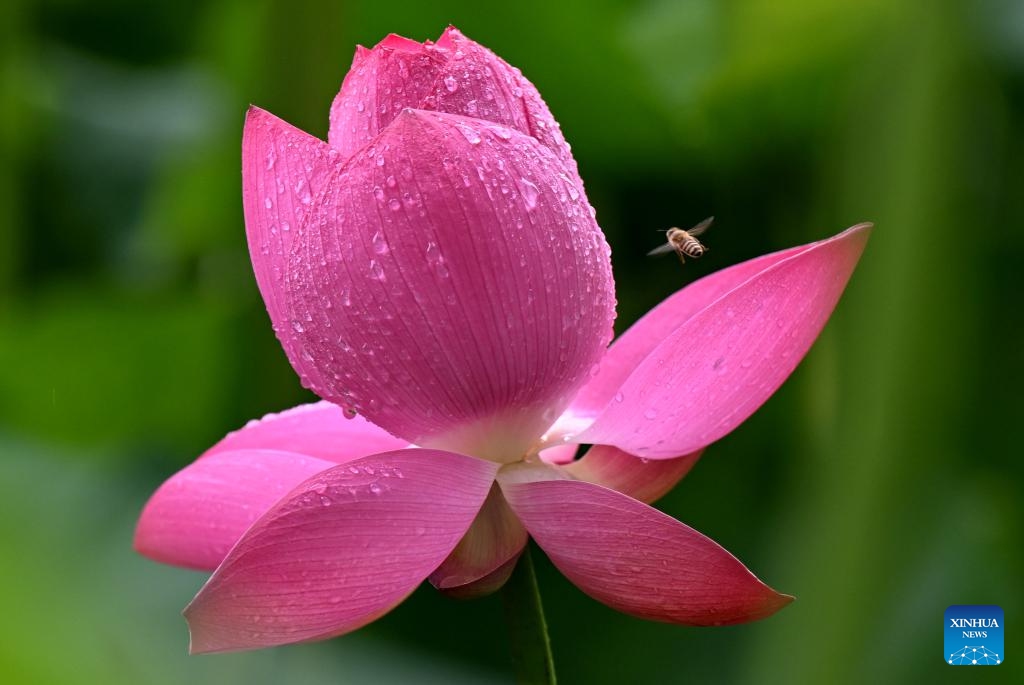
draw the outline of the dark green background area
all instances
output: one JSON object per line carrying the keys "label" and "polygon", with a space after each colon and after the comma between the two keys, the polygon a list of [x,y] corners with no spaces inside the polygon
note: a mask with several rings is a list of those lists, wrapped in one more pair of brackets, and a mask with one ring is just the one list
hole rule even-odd
{"label": "dark green background area", "polygon": [[[999,604],[1006,612],[1008,661],[987,673],[1004,683],[1021,676],[1018,631],[1023,631],[1022,473],[1024,330],[1024,5],[1014,0],[745,0],[452,3],[64,0],[34,3],[6,0],[0,4],[0,681],[7,683],[218,683],[510,682],[513,677],[498,599],[456,603],[427,588],[372,626],[337,640],[240,655],[186,657],[187,629],[179,614],[205,576],[147,562],[129,549],[135,517],[151,490],[226,432],[257,416],[308,400],[273,336],[248,263],[240,201],[239,147],[244,110],[250,101],[319,136],[356,44],[372,45],[390,31],[425,40],[452,23],[517,66],[537,85],[563,127],[613,249],[621,329],[685,282],[758,254],[825,237],[861,220],[875,221],[877,230],[829,326],[793,377],[752,419],[717,444],[660,507],[725,545],[770,584],[799,598],[780,614],[754,625],[695,630],[636,621],[588,599],[537,555],[562,682],[856,683],[961,682],[966,674],[941,662],[943,610],[950,604]],[[706,258],[685,264],[644,258],[667,226],[689,224],[715,214]]]}

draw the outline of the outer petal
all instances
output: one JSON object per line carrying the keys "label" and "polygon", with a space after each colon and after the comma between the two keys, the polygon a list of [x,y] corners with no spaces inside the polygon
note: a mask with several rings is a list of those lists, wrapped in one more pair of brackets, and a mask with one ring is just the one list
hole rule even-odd
{"label": "outer petal", "polygon": [[614,310],[614,290],[607,243],[563,165],[535,140],[494,124],[445,114],[408,110],[369,148],[357,154],[315,203],[314,216],[294,244],[289,266],[288,307],[297,344],[286,351],[293,360],[306,349],[324,381],[313,388],[324,398],[355,409],[379,426],[414,443],[507,461],[520,458],[584,382],[609,340]]}
{"label": "outer petal", "polygon": [[533,537],[560,570],[584,592],[611,607],[640,618],[690,625],[722,625],[740,623],[767,617],[793,599],[766,586],[728,552],[708,538],[664,514],[625,495],[593,484],[570,480],[510,481],[500,478],[502,489],[509,503]]}
{"label": "outer petal", "polygon": [[371,50],[358,49],[353,64],[331,109],[330,144],[347,157],[371,141],[405,108],[432,110],[482,119],[504,125],[531,136],[554,152],[574,178],[577,174],[575,162],[556,122],[534,86],[516,69],[479,44],[467,38],[453,27],[449,27],[435,44],[423,44],[391,34]]}
{"label": "outer petal", "polygon": [[574,423],[589,415],[591,420],[610,402],[617,391],[642,360],[681,325],[720,297],[766,269],[814,246],[802,245],[755,258],[718,271],[689,284],[664,300],[649,311],[614,341],[601,361],[599,372],[592,377],[572,402],[565,423]]}
{"label": "outer petal", "polygon": [[291,452],[267,450],[243,449],[232,451],[222,451],[193,463],[166,481],[152,496],[142,512],[135,532],[134,547],[140,553],[159,562],[203,570],[212,570],[222,562],[229,551],[251,524],[294,487],[308,478],[335,465],[331,462]]}
{"label": "outer petal", "polygon": [[835,237],[810,246],[766,268],[710,303],[669,334],[639,363],[598,418],[574,439],[580,442],[613,445],[642,457],[663,458],[694,452],[729,433],[759,407],[791,373],[821,331],[838,300],[862,252],[871,225],[859,225]]}
{"label": "outer petal", "polygon": [[251,106],[245,120],[242,148],[242,181],[244,214],[250,254],[259,288],[274,325],[275,332],[284,347],[297,351],[292,363],[305,388],[318,383],[318,370],[312,367],[296,341],[292,327],[278,323],[288,319],[284,314],[283,284],[287,275],[283,268],[283,260],[289,252],[293,238],[309,211],[311,201],[338,162],[339,154],[324,142],[290,125],[267,112]]}
{"label": "outer petal", "polygon": [[376,455],[328,469],[299,485],[248,530],[186,610],[192,636],[191,652],[215,652],[256,648],[341,635],[371,622],[398,604],[444,560],[467,530],[492,486],[497,464],[436,450],[404,450]]}
{"label": "outer petal", "polygon": [[[528,540],[527,532],[505,502],[499,487],[495,483],[483,506],[469,530],[449,557],[430,576],[429,580],[437,588],[449,594],[463,598],[481,596],[499,589],[507,579]],[[477,584],[481,579],[486,579],[485,583]]]}
{"label": "outer petal", "polygon": [[653,460],[640,458],[608,445],[593,445],[581,459],[565,465],[564,469],[577,479],[605,486],[643,502],[652,503],[671,490],[690,470],[701,456],[701,451],[673,459],[661,459]]}
{"label": "outer petal", "polygon": [[205,453],[203,457],[222,452],[243,449],[264,449],[296,452],[339,464],[375,453],[399,449],[409,446],[407,441],[396,438],[359,416],[350,417],[338,406],[329,402],[319,402],[298,406],[282,412],[269,414],[258,420],[251,421],[242,428],[229,434]]}

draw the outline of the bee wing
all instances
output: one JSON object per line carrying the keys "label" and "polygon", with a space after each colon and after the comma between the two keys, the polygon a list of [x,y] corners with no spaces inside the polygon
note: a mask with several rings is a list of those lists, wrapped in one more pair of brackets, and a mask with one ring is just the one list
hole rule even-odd
{"label": "bee wing", "polygon": [[702,234],[710,227],[714,220],[714,216],[712,216],[707,218],[686,232],[692,237],[696,237]]}
{"label": "bee wing", "polygon": [[675,251],[677,249],[670,243],[665,243],[653,249],[647,253],[647,256],[653,256],[665,254]]}

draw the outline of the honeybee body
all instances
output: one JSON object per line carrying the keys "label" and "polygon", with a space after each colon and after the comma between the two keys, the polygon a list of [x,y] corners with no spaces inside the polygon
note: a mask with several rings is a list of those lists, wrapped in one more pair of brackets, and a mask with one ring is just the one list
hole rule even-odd
{"label": "honeybee body", "polygon": [[668,243],[676,252],[679,256],[681,260],[685,263],[684,257],[699,258],[704,254],[705,248],[690,232],[677,228],[670,228],[666,233]]}
{"label": "honeybee body", "polygon": [[703,256],[707,248],[697,239],[713,222],[714,217],[709,217],[689,230],[685,230],[675,227],[666,230],[666,244],[658,247],[648,253],[650,255],[662,254],[673,251],[677,254],[681,262],[685,264],[685,257],[696,258]]}

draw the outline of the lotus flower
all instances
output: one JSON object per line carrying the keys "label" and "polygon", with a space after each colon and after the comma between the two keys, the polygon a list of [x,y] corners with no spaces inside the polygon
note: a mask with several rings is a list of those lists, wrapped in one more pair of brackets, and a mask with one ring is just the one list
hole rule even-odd
{"label": "lotus flower", "polygon": [[[371,50],[360,48],[331,110],[329,142],[325,143],[254,107],[247,113],[243,142],[243,188],[246,225],[255,274],[276,332],[302,383],[325,400],[264,417],[229,435],[158,489],[142,512],[134,545],[153,560],[215,572],[186,610],[194,652],[237,650],[328,638],[360,628],[393,608],[425,580],[453,595],[474,596],[500,588],[531,536],[562,572],[586,594],[633,617],[691,625],[733,624],[767,617],[792,599],[769,588],[717,543],[648,505],[684,477],[706,446],[729,433],[761,405],[792,371],[826,323],[865,245],[869,226],[857,226],[829,239],[750,260],[694,282],[659,304],[610,346],[615,299],[609,251],[560,130],[533,85],[495,55],[450,27],[437,42],[422,44],[391,35]],[[580,443],[594,445],[581,459],[573,459]]]}

